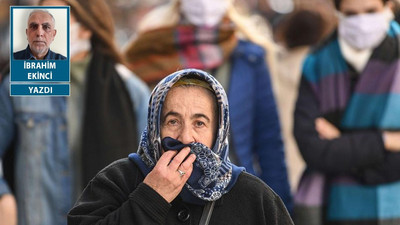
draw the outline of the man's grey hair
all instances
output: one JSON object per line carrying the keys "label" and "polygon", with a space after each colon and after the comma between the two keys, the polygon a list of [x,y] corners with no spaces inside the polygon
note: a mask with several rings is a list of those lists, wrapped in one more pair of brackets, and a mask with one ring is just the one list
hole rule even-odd
{"label": "man's grey hair", "polygon": [[55,21],[54,17],[48,10],[44,9],[36,9],[32,11],[31,11],[28,17],[28,22],[30,18],[33,14],[34,14],[38,12],[42,12],[46,13],[51,16],[54,26],[55,28]]}

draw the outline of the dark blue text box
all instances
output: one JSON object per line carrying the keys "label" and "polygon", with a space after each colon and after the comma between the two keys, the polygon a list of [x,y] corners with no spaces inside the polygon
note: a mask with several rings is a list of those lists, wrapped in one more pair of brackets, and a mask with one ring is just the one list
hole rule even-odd
{"label": "dark blue text box", "polygon": [[69,96],[70,94],[70,88],[69,84],[11,84],[10,91],[11,96]]}

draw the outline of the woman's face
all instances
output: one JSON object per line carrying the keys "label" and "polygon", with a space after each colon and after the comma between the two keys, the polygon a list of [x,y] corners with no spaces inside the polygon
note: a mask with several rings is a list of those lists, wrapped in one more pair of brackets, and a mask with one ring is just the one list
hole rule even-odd
{"label": "woman's face", "polygon": [[382,0],[342,0],[340,4],[340,12],[344,14],[345,16],[349,16],[366,13],[374,13],[379,12],[383,10],[385,5],[384,4]]}
{"label": "woman's face", "polygon": [[168,93],[165,100],[161,115],[161,138],[168,137],[168,136],[178,140],[185,144],[197,142],[204,144],[211,149],[216,136],[217,120],[215,105],[215,99],[209,91],[204,88],[195,86],[179,86],[171,89]]}

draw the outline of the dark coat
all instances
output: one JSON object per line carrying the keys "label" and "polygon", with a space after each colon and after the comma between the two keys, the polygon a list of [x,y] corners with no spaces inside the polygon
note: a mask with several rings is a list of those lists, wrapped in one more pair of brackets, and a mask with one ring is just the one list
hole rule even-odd
{"label": "dark coat", "polygon": [[[68,215],[68,225],[101,224],[141,224],[145,225],[160,224],[199,224],[203,208],[202,206],[184,203],[178,196],[173,202],[169,203],[151,188],[142,182],[144,177],[136,165],[127,158],[116,161],[102,171],[90,182],[73,208]],[[217,201],[209,225],[231,225],[238,224],[249,225],[276,224],[289,225],[293,223],[281,199],[263,182],[258,178],[245,172],[239,176],[236,184],[230,191]]]}

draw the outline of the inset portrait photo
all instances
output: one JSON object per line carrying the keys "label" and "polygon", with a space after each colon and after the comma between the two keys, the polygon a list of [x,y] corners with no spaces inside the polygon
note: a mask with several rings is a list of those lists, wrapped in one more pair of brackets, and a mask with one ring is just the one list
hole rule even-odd
{"label": "inset portrait photo", "polygon": [[10,96],[70,96],[70,52],[69,48],[70,44],[70,10],[69,6],[10,6]]}
{"label": "inset portrait photo", "polygon": [[66,60],[68,56],[68,14],[66,8],[48,7],[13,7],[11,14],[12,25],[11,29],[12,35],[12,46],[11,44],[13,59],[18,60]]}

